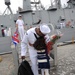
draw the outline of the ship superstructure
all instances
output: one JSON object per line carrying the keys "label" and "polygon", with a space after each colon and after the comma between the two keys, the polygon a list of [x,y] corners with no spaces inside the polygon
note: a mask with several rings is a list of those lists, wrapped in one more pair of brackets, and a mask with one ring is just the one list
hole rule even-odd
{"label": "ship superstructure", "polygon": [[[7,8],[10,12],[9,16],[7,13],[6,15],[6,9],[3,14],[4,15],[0,15],[0,24],[1,26],[2,24],[5,28],[6,26],[8,30],[9,29],[11,28],[11,34],[12,36],[15,30],[15,23],[17,19],[19,14],[21,14],[23,18],[25,24],[28,30],[31,26],[35,26],[39,24],[36,23],[40,21],[38,20],[41,20],[40,24],[43,23],[52,24],[55,30],[59,30],[58,29],[63,33],[64,33],[64,35],[60,41],[59,39],[59,42],[68,41],[68,40],[72,40],[73,37],[75,40],[74,32],[75,28],[74,30],[75,22],[75,16],[74,18],[75,14],[75,6],[74,8],[75,4],[75,0],[70,0],[66,3],[68,3],[68,6],[64,8],[61,8],[61,1],[59,0],[51,0],[51,4],[48,9],[45,9],[45,8],[42,4],[40,0],[36,0],[32,1],[28,0],[23,0],[23,9],[19,7],[19,9],[16,14],[13,14],[13,12],[11,8],[10,9],[10,4],[11,4],[10,0],[5,0],[5,5],[7,5]],[[67,23],[71,24],[67,27],[66,25],[64,28],[61,28],[60,23],[62,22],[66,23],[64,24],[67,25]],[[0,37],[2,37],[1,29],[2,29],[0,25],[0,27]],[[4,41],[4,38],[3,39]]]}

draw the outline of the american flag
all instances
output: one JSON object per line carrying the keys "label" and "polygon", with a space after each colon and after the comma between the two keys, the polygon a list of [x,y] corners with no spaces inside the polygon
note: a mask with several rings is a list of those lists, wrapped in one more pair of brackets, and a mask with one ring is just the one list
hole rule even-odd
{"label": "american flag", "polygon": [[15,32],[13,36],[12,37],[12,41],[16,46],[19,42],[18,36],[19,36],[18,32]]}

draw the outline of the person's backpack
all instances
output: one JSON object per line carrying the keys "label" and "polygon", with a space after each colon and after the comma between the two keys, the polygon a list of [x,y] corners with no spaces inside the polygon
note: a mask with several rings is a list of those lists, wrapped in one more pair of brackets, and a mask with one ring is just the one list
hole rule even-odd
{"label": "person's backpack", "polygon": [[38,36],[34,33],[35,38],[36,37],[36,41],[34,42],[33,47],[37,50],[47,49],[46,48],[46,46],[44,36],[40,37],[37,37]]}
{"label": "person's backpack", "polygon": [[31,68],[30,63],[29,65],[28,61],[24,60],[26,61],[23,61],[20,65],[18,69],[18,75],[34,75]]}

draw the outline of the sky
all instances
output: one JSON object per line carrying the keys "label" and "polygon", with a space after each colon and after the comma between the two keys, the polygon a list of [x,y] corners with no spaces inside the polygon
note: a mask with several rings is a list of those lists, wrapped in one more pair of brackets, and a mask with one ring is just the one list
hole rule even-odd
{"label": "sky", "polygon": [[[23,7],[22,2],[23,4],[23,0],[10,0],[11,4],[10,6],[13,12],[14,12],[15,14],[18,9],[18,7]],[[0,0],[0,14],[2,14],[5,10],[7,7],[5,4],[5,0]],[[52,0],[41,0],[41,3],[45,6],[43,7],[48,7],[50,5],[50,1]],[[61,0],[62,5],[67,4],[65,3],[69,0]]]}

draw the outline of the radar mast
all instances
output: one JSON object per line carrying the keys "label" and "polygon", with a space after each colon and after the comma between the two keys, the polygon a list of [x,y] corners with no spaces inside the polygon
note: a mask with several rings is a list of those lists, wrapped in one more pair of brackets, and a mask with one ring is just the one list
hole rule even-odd
{"label": "radar mast", "polygon": [[3,13],[3,16],[8,9],[12,15],[13,13],[10,6],[11,4],[10,0],[5,0],[5,4],[7,7]]}

